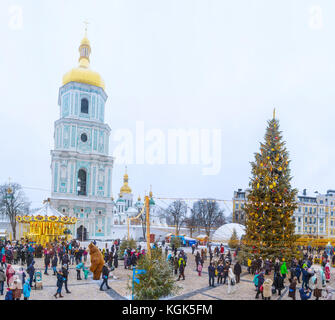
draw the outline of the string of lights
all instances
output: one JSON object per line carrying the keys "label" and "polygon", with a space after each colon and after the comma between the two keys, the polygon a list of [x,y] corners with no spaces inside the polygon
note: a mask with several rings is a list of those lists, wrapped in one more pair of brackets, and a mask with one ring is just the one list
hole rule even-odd
{"label": "string of lights", "polygon": [[[226,199],[219,199],[215,198],[213,199],[199,198],[177,197],[160,197],[154,196],[153,199],[164,200],[177,201],[196,202],[194,201],[213,202],[223,202],[227,207],[227,203],[231,203],[235,201],[239,203],[250,204],[262,206],[269,206],[273,204],[282,207],[286,207],[287,205],[286,203],[270,202],[255,202],[246,200]],[[317,207],[334,208],[335,210],[335,202],[334,200],[334,205],[324,204],[303,203],[298,201],[289,204],[290,207],[293,204],[300,206]],[[22,186],[23,189],[27,189],[34,190],[52,192],[50,191],[52,190],[38,187],[25,186]]]}

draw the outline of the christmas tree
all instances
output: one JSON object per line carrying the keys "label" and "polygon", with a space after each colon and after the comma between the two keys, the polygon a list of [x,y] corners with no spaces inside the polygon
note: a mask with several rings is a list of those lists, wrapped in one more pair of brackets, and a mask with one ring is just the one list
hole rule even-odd
{"label": "christmas tree", "polygon": [[[138,261],[136,268],[139,269],[145,270],[146,272],[137,276],[139,283],[134,283],[134,299],[139,300],[155,300],[171,295],[175,294],[181,289],[176,283],[170,263],[166,259],[162,254],[162,250],[158,249],[151,249],[151,256],[147,255],[142,256]],[[131,289],[131,285],[128,283],[128,289]]]}
{"label": "christmas tree", "polygon": [[244,208],[246,215],[246,234],[244,237],[242,250],[245,258],[255,258],[262,257],[263,259],[270,258],[273,262],[275,258],[284,259],[288,260],[299,255],[295,244],[297,237],[294,233],[295,225],[292,217],[293,213],[297,206],[295,202],[297,190],[292,188],[290,183],[291,179],[288,154],[279,129],[279,122],[275,117],[274,111],[273,119],[269,121],[266,131],[264,143],[260,143],[260,153],[255,153],[255,161],[251,163],[252,167],[252,176],[249,184],[251,191],[248,196],[246,204]]}

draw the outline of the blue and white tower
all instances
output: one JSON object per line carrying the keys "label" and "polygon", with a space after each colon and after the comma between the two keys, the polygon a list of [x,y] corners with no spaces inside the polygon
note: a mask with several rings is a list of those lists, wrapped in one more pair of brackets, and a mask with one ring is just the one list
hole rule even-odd
{"label": "blue and white tower", "polygon": [[98,73],[90,70],[90,60],[91,46],[86,34],[79,47],[79,66],[66,73],[63,78],[63,84],[59,91],[58,103],[60,107],[60,118],[55,122],[54,133],[54,148],[51,152],[51,170],[52,174],[51,199],[51,204],[61,212],[71,216],[76,216],[79,220],[72,230],[73,236],[83,240],[87,238],[97,238],[106,239],[110,237],[113,220],[112,181],[113,157],[109,156],[109,140],[111,129],[104,121],[106,97],[104,81]]}

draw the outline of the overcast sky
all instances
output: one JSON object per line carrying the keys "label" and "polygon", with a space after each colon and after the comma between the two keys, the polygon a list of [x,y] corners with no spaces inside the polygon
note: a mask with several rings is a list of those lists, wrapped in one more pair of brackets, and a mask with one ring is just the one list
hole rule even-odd
{"label": "overcast sky", "polygon": [[[300,190],[306,188],[311,194],[316,190],[322,193],[335,186],[335,150],[334,146],[335,108],[335,76],[335,1],[305,0],[270,1],[178,0],[128,0],[88,1],[2,0],[0,4],[0,86],[1,90],[0,145],[0,183],[8,182],[8,177],[24,186],[49,190],[51,185],[50,152],[54,145],[54,122],[59,118],[58,91],[64,74],[78,64],[78,47],[84,34],[84,20],[89,20],[88,35],[92,47],[91,68],[100,73],[105,81],[108,98],[106,105],[106,121],[111,127],[110,151],[111,155],[118,142],[113,141],[113,134],[120,129],[135,131],[136,121],[144,121],[145,130],[159,129],[165,134],[171,129],[221,129],[221,149],[220,173],[213,175],[203,175],[204,165],[181,164],[171,165],[128,164],[129,183],[136,197],[144,193],[152,183],[154,195],[177,197],[211,197],[221,199],[232,199],[234,189],[247,187],[250,175],[250,162],[264,136],[267,120],[271,118],[274,105],[291,158],[292,184]],[[122,182],[124,164],[116,164],[113,171],[113,193],[116,197]],[[25,189],[34,207],[40,206],[43,199],[49,196],[49,191]]]}

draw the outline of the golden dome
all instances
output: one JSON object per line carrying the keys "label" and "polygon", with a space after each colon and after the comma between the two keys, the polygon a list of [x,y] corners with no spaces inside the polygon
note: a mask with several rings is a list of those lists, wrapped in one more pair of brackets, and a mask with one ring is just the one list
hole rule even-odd
{"label": "golden dome", "polygon": [[124,175],[124,183],[122,187],[120,189],[120,194],[127,193],[131,193],[132,191],[128,184],[128,176],[127,171]]}
{"label": "golden dome", "polygon": [[74,68],[68,72],[63,76],[63,85],[64,85],[70,82],[75,82],[84,83],[96,86],[105,89],[105,84],[102,78],[99,73],[91,70],[90,67],[90,60],[89,58],[91,51],[90,43],[85,33],[85,37],[83,38],[79,47],[79,51],[80,55],[79,60],[79,66],[76,68]]}
{"label": "golden dome", "polygon": [[86,45],[90,46],[90,43],[87,37],[86,38],[86,34],[85,37],[82,39],[81,44],[82,45]]}
{"label": "golden dome", "polygon": [[126,183],[120,188],[120,192],[121,194],[124,193],[131,193],[132,191],[130,187],[129,187],[127,183]]}

